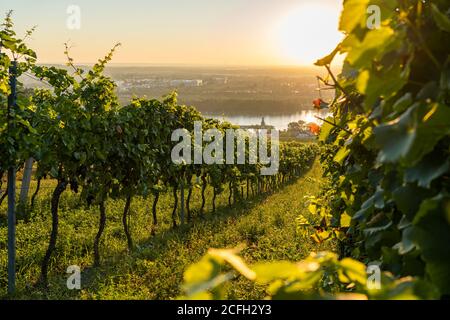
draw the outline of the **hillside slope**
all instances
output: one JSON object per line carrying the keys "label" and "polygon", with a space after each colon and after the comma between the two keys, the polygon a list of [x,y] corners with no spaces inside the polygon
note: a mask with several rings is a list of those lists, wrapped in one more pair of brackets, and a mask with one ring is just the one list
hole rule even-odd
{"label": "hillside slope", "polygon": [[[95,235],[98,216],[97,208],[83,208],[78,205],[77,196],[68,192],[64,194],[61,205],[60,238],[50,276],[50,289],[47,294],[32,286],[39,275],[39,263],[45,251],[50,223],[46,199],[52,188],[44,189],[31,222],[18,224],[18,298],[85,299],[168,299],[178,297],[183,272],[188,265],[196,261],[211,247],[223,248],[244,245],[243,255],[248,262],[264,260],[300,260],[313,251],[333,249],[329,247],[319,247],[311,240],[301,238],[297,233],[295,220],[304,209],[304,196],[317,194],[320,188],[321,172],[320,164],[316,161],[308,172],[301,178],[273,194],[245,201],[231,208],[227,206],[228,196],[226,191],[218,199],[218,211],[214,214],[208,213],[204,219],[196,219],[194,224],[181,227],[174,231],[170,227],[170,214],[173,199],[167,194],[161,197],[159,206],[160,226],[155,237],[150,236],[150,215],[151,200],[137,198],[133,200],[131,226],[133,236],[137,244],[135,251],[129,255],[126,250],[126,240],[123,234],[121,220],[122,201],[110,201],[107,206],[108,219],[106,232],[101,246],[102,264],[100,268],[92,268],[92,242]],[[247,283],[239,283],[229,291],[229,298],[246,299],[264,298],[263,290]],[[82,270],[81,282],[82,291],[71,291],[66,288],[66,267],[77,264]],[[2,246],[0,250],[0,281],[6,284],[6,248]],[[195,190],[193,198],[193,209],[199,208],[200,200],[199,190]],[[6,228],[3,223],[0,228],[0,242],[6,242]],[[0,295],[5,295],[2,284]]]}

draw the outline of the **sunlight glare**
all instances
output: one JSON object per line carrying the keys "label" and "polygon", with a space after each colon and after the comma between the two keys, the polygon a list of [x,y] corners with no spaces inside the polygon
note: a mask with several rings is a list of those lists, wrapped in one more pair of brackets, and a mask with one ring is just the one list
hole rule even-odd
{"label": "sunlight glare", "polygon": [[318,123],[319,121],[315,116],[314,114],[308,113],[303,120],[307,123]]}
{"label": "sunlight glare", "polygon": [[339,10],[331,6],[316,4],[305,4],[293,10],[279,21],[276,30],[280,55],[290,63],[299,64],[312,64],[317,60],[330,53],[342,39],[343,35],[338,30]]}

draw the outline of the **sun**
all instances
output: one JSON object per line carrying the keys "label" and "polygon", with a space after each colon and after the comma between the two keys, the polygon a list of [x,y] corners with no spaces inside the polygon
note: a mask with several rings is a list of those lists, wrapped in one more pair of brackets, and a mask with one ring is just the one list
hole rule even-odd
{"label": "sun", "polygon": [[275,28],[277,42],[277,49],[283,60],[289,63],[310,65],[314,63],[317,59],[321,58],[331,52],[342,39],[343,35],[338,30],[338,26],[340,10],[337,6],[314,4],[305,4],[292,10],[285,16],[281,18]]}
{"label": "sun", "polygon": [[308,113],[304,118],[303,120],[307,123],[317,123],[318,121],[318,120],[315,116],[314,114],[310,113]]}

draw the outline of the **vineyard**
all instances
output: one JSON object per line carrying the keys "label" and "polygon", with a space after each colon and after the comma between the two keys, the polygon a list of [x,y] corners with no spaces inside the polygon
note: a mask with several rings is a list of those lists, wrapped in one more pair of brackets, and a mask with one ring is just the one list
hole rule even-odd
{"label": "vineyard", "polygon": [[[192,275],[208,265],[229,265],[247,280],[267,286],[268,296],[275,299],[327,299],[332,298],[355,299],[435,299],[448,297],[450,293],[450,209],[449,184],[450,118],[449,95],[450,57],[449,52],[450,34],[449,1],[421,1],[405,0],[391,1],[347,0],[344,4],[339,27],[347,36],[331,54],[315,63],[329,70],[329,77],[322,82],[336,90],[335,99],[328,105],[322,101],[314,102],[316,108],[328,107],[333,114],[322,127],[319,139],[322,146],[321,160],[325,175],[330,184],[324,188],[321,196],[309,198],[307,212],[299,216],[299,226],[306,237],[312,237],[318,242],[336,241],[339,249],[336,253],[313,254],[299,264],[282,261],[256,264],[250,267],[232,250],[212,250],[197,264],[192,266],[185,274],[186,294],[191,297],[209,298],[222,284],[203,290],[197,290],[208,279],[223,276],[219,271],[199,279]],[[366,29],[366,9],[371,4],[380,5],[382,21],[379,28]],[[379,267],[383,272],[380,276],[381,286],[369,286],[366,273],[366,265]],[[330,65],[338,53],[347,54],[340,76],[331,73]]]}
{"label": "vineyard", "polygon": [[[37,89],[29,95],[18,95],[18,101],[11,106],[2,110],[1,123],[2,155],[0,170],[2,178],[11,167],[20,171],[27,159],[34,159],[36,185],[30,203],[18,203],[18,219],[28,223],[34,223],[35,206],[42,185],[54,189],[48,199],[51,224],[42,229],[50,231],[47,248],[40,264],[40,275],[36,285],[43,288],[47,288],[52,264],[56,264],[54,253],[63,234],[59,232],[60,201],[67,189],[79,195],[78,205],[98,208],[97,233],[92,240],[93,266],[100,267],[101,261],[100,245],[107,222],[108,200],[124,200],[121,218],[128,251],[133,252],[135,246],[130,228],[133,223],[130,213],[134,198],[146,199],[146,207],[151,206],[152,225],[148,224],[148,235],[156,236],[158,227],[158,203],[161,196],[172,195],[171,225],[175,230],[180,224],[191,223],[195,219],[205,217],[207,202],[211,201],[212,213],[216,212],[216,198],[227,190],[227,203],[230,207],[249,199],[278,189],[297,178],[311,166],[318,152],[316,144],[284,143],[278,146],[280,157],[278,175],[262,176],[259,171],[264,167],[259,158],[252,163],[230,165],[217,161],[211,164],[200,164],[174,163],[171,153],[177,141],[171,141],[172,132],[180,128],[193,132],[195,122],[201,122],[203,131],[214,129],[223,133],[233,128],[231,124],[205,118],[194,108],[177,104],[177,96],[174,92],[161,100],[134,99],[128,106],[119,106],[113,81],[103,75],[106,64],[110,61],[117,46],[86,73],[75,66],[67,48],[68,66],[73,67],[73,75],[62,69],[35,65],[36,54],[26,47],[23,41],[15,37],[11,16],[7,15],[2,32],[2,59],[3,63],[2,102],[16,93],[12,92],[11,78],[15,79],[24,74],[34,77],[47,84],[50,89]],[[191,210],[193,192],[198,190],[201,196],[201,205]],[[249,137],[245,137],[244,157],[249,160],[252,145]],[[232,142],[233,157],[239,157],[236,137]],[[206,196],[207,187],[212,190],[210,198]],[[3,273],[2,282],[6,284],[7,275]]]}
{"label": "vineyard", "polygon": [[[336,91],[333,101],[314,100],[312,108],[329,110],[331,115],[322,123],[317,143],[283,142],[279,143],[279,169],[276,175],[261,175],[261,169],[268,165],[261,155],[243,164],[172,162],[172,152],[178,141],[173,141],[171,133],[181,128],[192,134],[198,122],[204,131],[212,129],[223,134],[236,127],[229,123],[206,118],[193,107],[179,105],[175,91],[160,99],[135,98],[127,105],[118,104],[115,82],[103,74],[119,44],[88,71],[77,67],[66,45],[67,69],[38,65],[35,51],[28,48],[25,39],[18,39],[9,13],[0,29],[0,164],[2,213],[12,206],[17,210],[18,298],[66,298],[105,299],[116,298],[263,299],[440,299],[450,297],[450,197],[449,193],[450,145],[450,4],[445,0],[346,0],[338,27],[346,36],[332,53],[315,63],[327,70],[328,76],[320,79],[321,85]],[[16,203],[5,191],[15,189],[15,172],[24,173],[24,164],[33,159],[32,199]],[[7,217],[0,216],[0,296],[7,296]],[[81,265],[90,285],[79,292],[64,292],[67,267],[73,264]],[[232,152],[223,156],[234,159],[257,154],[246,135],[244,153],[239,150],[237,138],[232,138]],[[381,26],[371,29],[366,27],[367,7],[372,4],[381,7]],[[34,77],[48,87],[29,91],[15,81],[22,76]],[[331,65],[338,54],[346,54],[340,75],[333,74]],[[368,269],[380,271],[378,287],[368,284]],[[211,141],[202,141],[202,147],[208,149]],[[274,150],[273,141],[263,148]],[[224,247],[236,249],[208,249]]]}

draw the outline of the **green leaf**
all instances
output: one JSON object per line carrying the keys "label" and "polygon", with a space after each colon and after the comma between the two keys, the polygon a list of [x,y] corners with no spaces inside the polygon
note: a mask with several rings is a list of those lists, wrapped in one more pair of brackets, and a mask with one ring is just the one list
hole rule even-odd
{"label": "green leaf", "polygon": [[376,208],[380,209],[384,207],[384,198],[383,200],[384,191],[380,188],[378,188],[376,192],[363,203],[360,210],[355,213],[351,219],[360,220],[360,219],[364,220],[373,212],[374,208]]}
{"label": "green leaf", "polygon": [[365,95],[365,99],[364,104],[369,111],[377,101],[381,99],[387,100],[396,94],[407,82],[408,72],[405,72],[400,65],[394,65],[388,69],[384,69],[380,71],[365,70],[359,74],[356,85],[358,90]]}
{"label": "green leaf", "polygon": [[426,188],[430,188],[431,182],[447,172],[450,167],[450,162],[448,158],[443,154],[437,151],[438,152],[433,152],[426,156],[415,166],[409,168],[405,170],[405,182],[417,182],[420,187]]}
{"label": "green leaf", "polygon": [[408,219],[412,220],[415,214],[418,210],[423,200],[429,195],[429,191],[425,189],[412,185],[405,185],[407,186],[402,186],[398,188],[393,192],[392,197],[399,210],[404,214],[405,214]]}
{"label": "green leaf", "polygon": [[334,58],[341,49],[341,45],[339,44],[330,54],[323,58],[316,61],[315,64],[317,66],[326,66],[331,64]]}
{"label": "green leaf", "polygon": [[360,210],[359,210],[353,215],[352,219],[356,220],[360,220],[365,221],[368,217],[369,215],[373,213],[374,207],[374,197],[371,197],[363,203]]}
{"label": "green leaf", "polygon": [[411,226],[406,228],[402,231],[402,239],[401,241],[392,248],[397,249],[400,255],[404,255],[412,251],[416,246],[413,239],[414,239],[414,228],[415,227]]}
{"label": "green leaf", "polygon": [[51,167],[50,174],[53,178],[58,178],[59,173],[57,168],[55,167]]}
{"label": "green leaf", "polygon": [[378,6],[381,10],[381,22],[385,21],[392,18],[396,13],[396,9],[399,5],[397,0],[370,0],[369,6],[370,5],[374,5]]}
{"label": "green leaf", "polygon": [[96,151],[95,149],[95,153],[96,157],[103,161],[107,160],[106,159],[106,157],[104,153],[97,149]]}
{"label": "green leaf", "polygon": [[16,44],[17,44],[16,40],[3,40],[2,38],[2,45],[3,47],[12,51],[15,51],[16,49]]}
{"label": "green leaf", "polygon": [[339,26],[339,30],[344,32],[351,33],[358,25],[362,27],[364,26],[366,19],[366,10],[369,4],[369,0],[344,0],[344,7],[340,19]]}
{"label": "green leaf", "polygon": [[393,106],[393,110],[398,113],[403,113],[413,102],[411,93],[407,92],[409,93],[407,93],[397,100]]}
{"label": "green leaf", "polygon": [[423,201],[418,212],[413,221],[413,224],[416,228],[415,239],[421,251],[421,255],[426,264],[426,271],[431,279],[439,288],[442,294],[450,294],[450,252],[448,245],[450,242],[450,223],[447,219],[448,212],[450,205],[450,196],[446,194],[442,193],[434,197]]}
{"label": "green leaf", "polygon": [[220,262],[214,258],[206,254],[198,263],[192,265],[185,271],[184,276],[185,290],[189,296],[190,295],[210,289],[215,283],[215,279],[219,276],[220,272]]}
{"label": "green leaf", "polygon": [[5,94],[3,95],[8,95],[9,93],[9,86],[6,82],[0,81],[0,93]]}
{"label": "green leaf", "polygon": [[371,65],[374,59],[379,59],[381,58],[380,54],[384,55],[386,47],[390,46],[393,42],[399,40],[394,35],[394,30],[389,27],[381,27],[383,28],[375,29],[367,33],[363,41],[359,42],[356,38],[347,38],[342,45],[348,52],[346,60],[354,67],[367,67]]}
{"label": "green leaf", "polygon": [[319,137],[319,141],[325,142],[333,129],[336,127],[331,124],[332,123],[334,123],[334,118],[332,117],[328,117],[326,120],[331,123],[329,123],[325,122],[321,127],[321,129]]}
{"label": "green leaf", "polygon": [[343,147],[341,147],[335,156],[333,160],[341,165],[342,165],[344,161],[350,153],[352,151],[345,146]]}
{"label": "green leaf", "polygon": [[448,32],[450,33],[450,20],[445,14],[441,13],[437,6],[435,4],[431,3],[431,6],[433,18],[437,26],[443,31]]}
{"label": "green leaf", "polygon": [[378,156],[378,161],[383,162],[395,162],[406,156],[413,144],[416,136],[416,130],[414,130],[413,115],[415,108],[410,108],[401,116],[397,119],[388,123],[379,125],[380,126],[374,128],[375,141],[381,149]]}
{"label": "green leaf", "polygon": [[255,272],[248,267],[242,259],[242,258],[237,255],[237,250],[231,249],[209,249],[208,254],[216,258],[223,259],[234,268],[234,269],[247,278],[251,280],[254,280],[256,276]]}
{"label": "green leaf", "polygon": [[286,279],[298,277],[300,273],[300,269],[296,265],[296,264],[291,262],[285,261],[278,261],[276,262],[266,263],[262,263],[254,265],[252,269],[253,269],[256,274],[256,281],[262,284],[266,284],[278,279]]}
{"label": "green leaf", "polygon": [[364,234],[368,237],[375,235],[375,234],[383,232],[389,229],[393,224],[393,222],[391,221],[389,222],[388,222],[384,225],[378,226],[376,227],[372,227],[364,229]]}
{"label": "green leaf", "polygon": [[427,154],[434,149],[435,145],[444,137],[450,133],[450,124],[447,119],[450,119],[450,108],[444,105],[435,103],[430,105],[424,105],[416,103],[397,119],[389,123],[380,125],[374,129],[375,140],[380,148],[378,157],[378,161],[386,163],[391,162],[402,162],[406,165],[411,166],[416,164]]}
{"label": "green leaf", "polygon": [[360,262],[350,258],[345,258],[339,262],[339,266],[340,264],[341,269],[339,269],[339,280],[345,283],[353,282],[364,286],[366,285],[367,277],[366,268],[364,264]]}
{"label": "green leaf", "polygon": [[340,226],[343,227],[350,227],[351,223],[352,217],[351,217],[345,212],[341,215],[340,220]]}

